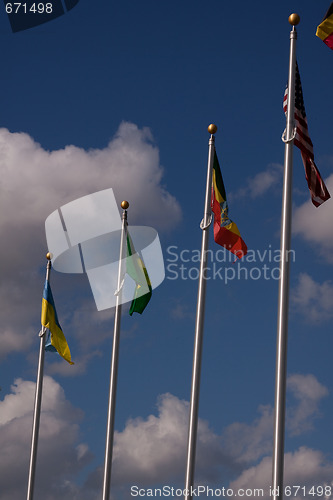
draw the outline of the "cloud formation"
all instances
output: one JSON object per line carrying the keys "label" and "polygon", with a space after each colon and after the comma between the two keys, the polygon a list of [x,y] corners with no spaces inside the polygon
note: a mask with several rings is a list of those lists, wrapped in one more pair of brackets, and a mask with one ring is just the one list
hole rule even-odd
{"label": "cloud formation", "polygon": [[250,179],[248,179],[247,184],[244,188],[240,188],[234,195],[236,197],[249,197],[254,199],[265,194],[269,190],[274,188],[280,184],[282,180],[283,170],[283,165],[273,163],[268,165],[265,171],[260,172]]}
{"label": "cloud formation", "polygon": [[302,316],[305,320],[318,324],[326,321],[332,319],[333,315],[333,286],[332,281],[328,280],[320,284],[314,280],[311,276],[306,273],[300,273],[298,277],[298,284],[292,289],[291,296],[291,301],[295,308]]}
{"label": "cloud formation", "polygon": [[[128,421],[123,431],[115,433],[114,458],[112,475],[115,487],[123,487],[127,484],[136,484],[147,487],[157,483],[172,484],[180,483],[184,480],[186,457],[189,403],[170,394],[160,396],[157,405],[157,415],[152,414],[144,419],[139,417]],[[252,423],[236,422],[226,427],[220,435],[213,431],[207,423],[199,418],[196,467],[196,481],[215,483],[228,476],[231,470],[238,475],[241,470],[253,470],[248,465],[257,464],[260,459],[265,466],[268,459],[262,459],[267,455],[271,455],[272,449],[274,411],[270,405],[261,405],[258,410],[260,415]],[[295,374],[288,377],[288,390],[293,398],[287,410],[287,432],[293,436],[311,430],[314,417],[319,417],[319,405],[323,397],[327,395],[327,389],[312,375]],[[101,469],[92,475],[87,484],[91,487],[98,487],[102,480],[102,473]]]}
{"label": "cloud formation", "polygon": [[[156,414],[130,419],[122,431],[115,432],[114,441],[112,479],[112,493],[116,499],[129,499],[130,484],[148,488],[158,484],[183,485],[185,470],[189,407],[189,403],[168,393],[158,397]],[[49,500],[86,500],[100,497],[103,478],[103,464],[96,468],[82,486],[77,482],[77,476],[92,457],[87,444],[79,442],[79,425],[83,414],[69,403],[61,386],[47,375],[44,379],[43,399],[38,456],[38,473],[36,477],[36,495]],[[197,443],[196,480],[198,484],[219,484],[222,478],[225,485],[233,478],[230,487],[262,488],[270,485],[271,473],[271,453],[273,430],[273,410],[271,406],[259,406],[259,416],[252,423],[236,422],[226,427],[221,434],[217,434],[206,421],[199,419]],[[3,452],[0,461],[0,468],[4,473],[2,500],[20,500],[26,491],[35,383],[18,379],[14,383],[9,394],[0,403],[0,445]],[[295,374],[288,378],[288,389],[294,399],[287,412],[287,432],[292,435],[309,431],[318,412],[321,399],[327,395],[327,389],[312,375]],[[286,455],[288,484],[323,484],[332,476],[333,465],[321,452],[303,447]]]}
{"label": "cloud formation", "polygon": [[[40,277],[40,268],[45,262],[46,245],[44,223],[49,214],[61,206],[77,198],[112,186],[118,203],[127,198],[134,209],[129,214],[130,224],[149,225],[161,230],[168,230],[181,220],[181,206],[162,184],[163,170],[159,162],[159,152],[149,128],[139,129],[135,124],[123,122],[114,137],[104,149],[85,150],[72,145],[56,151],[46,151],[27,134],[10,132],[5,128],[0,129],[0,230],[2,235],[0,253],[1,270],[0,299],[2,307],[0,330],[0,356],[27,348],[32,344],[34,331],[39,327],[39,317],[41,294],[43,284]],[[20,305],[14,318],[11,311],[13,303]],[[25,327],[23,332],[21,327],[23,320]],[[154,204],[154,210],[149,209]]]}
{"label": "cloud formation", "polygon": [[[115,434],[114,474],[115,480],[119,484],[129,480],[143,484],[151,483],[158,478],[161,482],[171,476],[176,480],[183,477],[187,438],[189,403],[169,394],[163,394],[158,401],[158,416],[150,415],[145,419],[139,418],[128,421],[123,431]],[[227,465],[237,471],[241,465],[253,463],[271,452],[272,444],[274,411],[270,405],[261,405],[258,410],[260,415],[251,423],[236,422],[226,427],[221,435],[217,435],[205,421],[199,420],[196,471],[197,476],[214,481],[218,479],[221,466]],[[293,398],[287,410],[286,428],[290,435],[300,434],[311,429],[314,418],[319,416],[319,404],[328,393],[327,389],[312,375],[295,374],[288,377],[287,388]]]}
{"label": "cloud formation", "polygon": [[[138,418],[128,421],[124,430],[115,434],[114,461],[114,477],[116,484],[122,484],[129,481],[140,484],[151,484],[157,481],[167,481],[171,476],[176,481],[183,480],[187,440],[189,403],[168,393],[159,397],[157,405],[158,415],[149,415],[146,419]],[[210,428],[206,421],[200,420],[198,427],[198,456],[197,469],[199,475],[214,476],[214,465],[221,462],[223,456],[219,443],[219,438]]]}
{"label": "cloud formation", "polygon": [[[224,431],[222,437],[223,443],[223,447],[233,459],[235,463],[243,464],[255,462],[264,455],[271,453],[272,449],[272,443],[274,416],[274,410],[272,406],[268,405],[260,405],[258,409],[259,415],[253,422],[249,424],[241,422],[236,422],[228,426]],[[314,419],[320,416],[319,407],[321,400],[328,394],[328,390],[311,374],[306,375],[300,374],[293,374],[288,377],[287,382],[287,390],[291,397],[288,404],[286,414],[286,430],[291,435],[298,435],[312,429]]]}
{"label": "cloud formation", "polygon": [[[87,445],[79,442],[79,422],[82,417],[81,411],[73,407],[67,399],[61,386],[50,377],[44,376],[44,383],[38,449],[38,456],[35,485],[35,496],[52,500],[62,498],[66,500],[70,500],[72,488],[68,488],[68,477],[77,473],[91,460],[91,454]],[[0,445],[2,452],[0,458],[1,482],[1,500],[18,500],[26,495],[30,452],[32,423],[33,419],[33,408],[36,383],[16,378],[10,392],[0,403]]]}
{"label": "cloud formation", "polygon": [[251,423],[236,422],[230,425],[224,430],[223,437],[223,442],[226,450],[235,463],[250,463],[256,461],[265,454],[271,452],[273,429],[273,418],[274,420],[273,408],[269,405],[261,405],[258,410],[260,416]]}
{"label": "cloud formation", "polygon": [[328,395],[328,389],[324,386],[311,374],[306,375],[296,374],[288,376],[288,389],[292,394],[296,401],[296,404],[290,408],[287,414],[287,427],[291,435],[298,435],[313,428],[313,422],[316,417],[320,416],[319,409],[319,404],[322,399]]}
{"label": "cloud formation", "polygon": [[[285,454],[284,481],[285,487],[291,487],[286,493],[291,493],[289,496],[296,499],[311,499],[314,495],[310,493],[311,487],[330,485],[332,481],[333,465],[322,452],[305,447],[301,447],[295,451]],[[264,493],[261,497],[265,500],[271,499],[270,488],[272,484],[272,461],[271,457],[264,457],[259,464],[248,468],[242,472],[238,478],[230,483],[230,487],[235,491],[240,488],[245,489],[263,489]],[[300,485],[302,489],[299,490],[297,495],[295,486]]]}
{"label": "cloud formation", "polygon": [[[333,263],[333,227],[332,222],[333,200],[331,198],[316,209],[310,200],[295,209],[293,217],[293,232],[301,236],[306,241],[312,244],[327,261]],[[324,181],[332,197],[333,195],[333,173]]]}

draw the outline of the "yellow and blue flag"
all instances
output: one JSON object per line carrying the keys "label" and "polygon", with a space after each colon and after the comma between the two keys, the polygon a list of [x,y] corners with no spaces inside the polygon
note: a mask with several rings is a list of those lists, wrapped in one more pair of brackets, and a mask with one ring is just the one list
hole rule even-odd
{"label": "yellow and blue flag", "polygon": [[71,360],[71,355],[69,347],[58,320],[57,314],[51,289],[50,285],[47,279],[44,286],[42,302],[41,321],[42,326],[43,326],[49,330],[49,336],[46,343],[45,349],[51,351],[56,351],[67,361],[71,364],[75,364]]}

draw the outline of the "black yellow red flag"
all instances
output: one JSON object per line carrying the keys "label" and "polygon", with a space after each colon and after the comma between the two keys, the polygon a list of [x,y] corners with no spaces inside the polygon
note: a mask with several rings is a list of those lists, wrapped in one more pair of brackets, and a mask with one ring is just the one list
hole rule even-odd
{"label": "black yellow red flag", "polygon": [[323,40],[326,45],[332,49],[333,49],[333,1],[329,8],[322,21],[317,27],[316,36]]}

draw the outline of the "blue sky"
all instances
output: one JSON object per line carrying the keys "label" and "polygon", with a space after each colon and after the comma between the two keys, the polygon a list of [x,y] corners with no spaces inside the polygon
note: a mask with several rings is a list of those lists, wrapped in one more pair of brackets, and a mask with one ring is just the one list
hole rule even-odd
{"label": "blue sky", "polygon": [[[271,480],[277,301],[278,285],[277,276],[282,187],[284,148],[281,138],[285,125],[282,102],[288,72],[290,13],[299,12],[297,56],[316,164],[333,194],[333,152],[331,126],[332,53],[314,33],[330,4],[326,1],[237,2],[116,2],[81,0],[69,13],[43,25],[13,34],[3,7],[0,18],[2,54],[0,132],[0,218],[1,238],[0,329],[1,391],[0,396],[1,500],[20,500],[26,493],[34,395],[39,344],[40,312],[46,260],[45,220],[55,209],[79,197],[111,187],[118,201],[129,199],[128,224],[153,226],[160,234],[167,277],[156,290],[143,316],[130,317],[124,308],[120,350],[113,473],[111,499],[130,500],[132,484],[147,489],[164,485],[183,488],[197,290],[197,252],[200,247],[209,136],[207,125],[217,123],[216,147],[227,193],[231,218],[236,221],[252,257],[233,265],[211,238],[212,272],[207,289],[196,470],[197,483],[215,488],[265,488],[266,497]],[[333,290],[332,277],[333,251],[332,200],[315,210],[311,203],[299,151],[294,151],[292,248],[296,259],[291,264],[286,439],[286,484],[305,486],[307,499],[312,485],[331,485],[333,476],[332,435],[332,379],[331,374]],[[52,272],[52,288],[59,318],[76,364],[72,367],[52,353],[46,353],[43,400],[36,480],[36,498],[56,500],[101,498],[113,323],[113,310],[97,312],[86,276]]]}

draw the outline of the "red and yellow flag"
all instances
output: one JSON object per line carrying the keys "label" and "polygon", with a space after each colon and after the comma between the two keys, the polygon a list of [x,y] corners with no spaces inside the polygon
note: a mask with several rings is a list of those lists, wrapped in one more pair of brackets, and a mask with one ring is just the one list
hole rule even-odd
{"label": "red and yellow flag", "polygon": [[213,172],[212,185],[212,193],[211,206],[214,216],[214,236],[215,242],[224,247],[234,254],[235,254],[237,258],[241,258],[247,254],[247,247],[241,236],[236,224],[228,218],[228,205],[222,176],[217,156],[215,151],[214,156]]}
{"label": "red and yellow flag", "polygon": [[332,49],[333,49],[333,1],[319,26],[317,28],[316,36],[323,40],[326,45]]}

